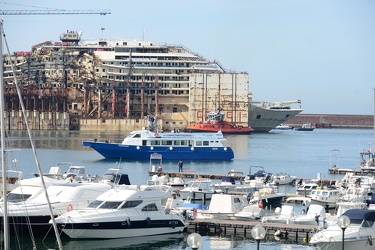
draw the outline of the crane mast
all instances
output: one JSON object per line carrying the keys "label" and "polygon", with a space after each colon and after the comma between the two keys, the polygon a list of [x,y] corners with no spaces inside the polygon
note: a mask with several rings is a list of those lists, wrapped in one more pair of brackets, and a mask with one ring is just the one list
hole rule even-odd
{"label": "crane mast", "polygon": [[59,14],[63,15],[72,14],[98,14],[102,15],[111,14],[111,10],[107,9],[108,10],[2,10],[0,11],[0,15],[44,15]]}

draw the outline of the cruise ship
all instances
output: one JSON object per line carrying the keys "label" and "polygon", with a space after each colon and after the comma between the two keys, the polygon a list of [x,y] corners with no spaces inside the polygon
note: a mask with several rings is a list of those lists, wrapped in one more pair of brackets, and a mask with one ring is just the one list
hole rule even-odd
{"label": "cruise ship", "polygon": [[115,40],[98,39],[81,41],[81,33],[67,30],[60,37],[60,41],[48,41],[33,45],[31,51],[15,52],[4,60],[4,80],[7,86],[5,91],[8,115],[7,126],[11,129],[25,129],[25,121],[18,110],[18,98],[15,91],[13,76],[10,64],[16,62],[16,78],[22,86],[22,91],[28,113],[28,122],[32,129],[70,129],[91,130],[96,129],[132,131],[147,127],[151,118],[159,131],[185,130],[187,126],[206,121],[208,113],[219,108],[223,111],[225,121],[240,126],[251,126],[255,132],[265,132],[288,120],[301,111],[289,109],[289,113],[285,114],[286,109],[264,109],[252,104],[252,97],[249,90],[249,77],[247,72],[235,72],[226,70],[218,61],[211,61],[181,45],[155,44],[149,41],[125,40],[121,39]]}

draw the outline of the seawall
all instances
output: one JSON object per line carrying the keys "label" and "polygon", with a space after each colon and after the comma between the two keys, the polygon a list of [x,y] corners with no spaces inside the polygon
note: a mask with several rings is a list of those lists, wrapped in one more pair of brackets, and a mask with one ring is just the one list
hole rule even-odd
{"label": "seawall", "polygon": [[284,123],[285,125],[294,126],[300,126],[303,124],[310,123],[317,128],[360,128],[369,129],[374,127],[374,115],[352,115],[330,114],[299,114]]}

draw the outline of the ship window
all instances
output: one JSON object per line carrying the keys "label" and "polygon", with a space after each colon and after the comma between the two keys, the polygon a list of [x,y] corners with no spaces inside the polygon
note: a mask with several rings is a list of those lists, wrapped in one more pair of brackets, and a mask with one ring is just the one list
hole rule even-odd
{"label": "ship window", "polygon": [[202,141],[196,141],[195,144],[197,146],[202,146]]}
{"label": "ship window", "polygon": [[257,114],[256,119],[261,119],[261,115],[258,115]]}
{"label": "ship window", "polygon": [[187,142],[188,141],[183,140],[185,141],[181,141],[181,145],[188,145]]}
{"label": "ship window", "polygon": [[160,145],[160,141],[153,140],[149,141],[152,142],[149,144],[154,145]]}
{"label": "ship window", "polygon": [[164,141],[163,139],[162,144],[163,145],[172,145],[172,141],[170,140]]}
{"label": "ship window", "polygon": [[100,209],[116,209],[121,205],[122,201],[116,202],[110,202],[109,201],[105,202],[102,206],[101,204]]}
{"label": "ship window", "polygon": [[142,200],[139,200],[135,201],[126,201],[126,203],[121,207],[122,209],[135,207],[142,203]]}
{"label": "ship window", "polygon": [[141,138],[141,134],[136,134],[132,137],[135,138]]}
{"label": "ship window", "polygon": [[181,141],[174,141],[174,145],[181,145]]}
{"label": "ship window", "polygon": [[142,208],[142,211],[158,211],[157,206],[153,203],[154,204],[150,204]]}
{"label": "ship window", "polygon": [[203,141],[203,145],[205,146],[209,146],[209,141]]}

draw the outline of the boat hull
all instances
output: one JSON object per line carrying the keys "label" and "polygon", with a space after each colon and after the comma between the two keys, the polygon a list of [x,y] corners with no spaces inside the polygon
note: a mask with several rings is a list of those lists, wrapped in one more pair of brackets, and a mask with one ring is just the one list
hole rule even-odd
{"label": "boat hull", "polygon": [[[10,229],[9,232],[12,235],[29,235],[30,233],[30,227],[34,235],[37,235],[44,236],[50,233],[52,234],[54,233],[53,226],[49,222],[52,218],[48,215],[41,215],[37,216],[9,216],[8,219],[8,224]],[[3,225],[3,218],[1,215],[0,220],[0,224]]]}
{"label": "boat hull", "polygon": [[247,127],[231,125],[230,123],[224,121],[222,122],[216,123],[210,124],[212,123],[198,123],[192,126],[188,126],[186,129],[189,131],[194,132],[217,132],[221,131],[224,134],[250,134],[254,130],[250,127]]}
{"label": "boat hull", "polygon": [[259,104],[250,103],[249,118],[249,125],[255,130],[252,132],[268,132],[301,112],[302,112],[302,109],[275,109],[267,108],[263,107]]}
{"label": "boat hull", "polygon": [[[353,240],[345,238],[344,243],[345,250],[346,249],[354,249],[369,250],[373,250],[375,246],[374,245],[375,241],[373,244],[371,239],[370,241],[368,238],[372,236],[366,236],[364,237],[359,237],[362,239],[357,239]],[[321,249],[337,250],[341,250],[343,249],[342,244],[342,239],[337,237],[336,237],[330,241],[324,242],[314,243],[312,244],[317,246]]]}
{"label": "boat hull", "polygon": [[106,158],[139,159],[150,159],[151,154],[157,153],[162,155],[164,160],[178,160],[182,159],[187,160],[232,160],[234,156],[233,150],[229,147],[197,147],[193,148],[189,147],[181,147],[157,146],[159,147],[125,145],[117,143],[94,142],[88,141],[84,141],[81,145],[91,147],[104,157]]}
{"label": "boat hull", "polygon": [[80,239],[105,239],[124,238],[155,235],[176,234],[181,233],[185,230],[186,226],[179,220],[166,219],[162,220],[149,220],[122,221],[97,222],[77,223],[72,224],[70,223],[57,223],[58,228],[60,229],[71,238]]}

